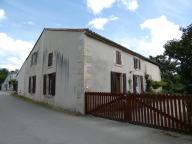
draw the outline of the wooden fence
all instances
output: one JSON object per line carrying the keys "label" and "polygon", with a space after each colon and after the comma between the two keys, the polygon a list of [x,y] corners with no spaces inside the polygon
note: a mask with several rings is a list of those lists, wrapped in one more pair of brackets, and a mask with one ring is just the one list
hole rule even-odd
{"label": "wooden fence", "polygon": [[142,95],[134,94],[117,94],[107,93],[89,92],[85,92],[85,110],[86,114],[90,114],[96,116],[115,120],[127,122],[161,129],[170,130],[188,133],[192,133],[192,96],[165,95],[157,94],[140,94]]}

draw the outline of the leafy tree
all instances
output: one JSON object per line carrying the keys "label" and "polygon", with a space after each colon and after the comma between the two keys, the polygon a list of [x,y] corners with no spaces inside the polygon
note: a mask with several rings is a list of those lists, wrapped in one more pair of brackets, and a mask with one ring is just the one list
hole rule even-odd
{"label": "leafy tree", "polygon": [[151,88],[152,84],[152,80],[148,74],[145,74],[146,86],[146,92],[151,92],[153,90]]}
{"label": "leafy tree", "polygon": [[7,69],[3,68],[4,69],[0,69],[0,88],[1,90],[1,86],[4,81],[6,78],[9,72]]}
{"label": "leafy tree", "polygon": [[172,60],[168,59],[169,58],[163,55],[159,55],[155,57],[150,56],[149,58],[153,61],[159,64],[160,69],[161,71],[161,75],[163,79],[166,79],[171,77],[172,78],[176,72],[175,66],[176,68],[176,63],[171,61]]}
{"label": "leafy tree", "polygon": [[13,86],[13,90],[16,91],[17,89],[17,80],[15,79],[11,79],[13,80],[10,80],[11,85]]}
{"label": "leafy tree", "polygon": [[174,39],[170,41],[169,41],[164,45],[165,51],[163,55],[159,55],[155,57],[150,57],[151,60],[157,62],[160,66],[162,81],[163,81],[168,84],[162,88],[165,92],[174,93],[192,93],[192,24],[187,27],[188,28],[183,28],[181,29],[183,33],[181,39],[179,40]]}
{"label": "leafy tree", "polygon": [[155,81],[151,79],[150,75],[146,74],[145,73],[146,87],[146,92],[154,92],[152,91],[161,87],[164,87],[168,84],[166,82],[162,81]]}
{"label": "leafy tree", "polygon": [[175,69],[178,75],[177,76],[178,79],[176,80],[180,79],[181,82],[184,86],[184,88],[183,88],[186,93],[192,93],[192,24],[187,27],[188,28],[183,28],[181,29],[183,33],[181,39],[179,40],[172,40],[167,42],[164,47],[165,47],[164,57],[165,56],[167,56],[169,60],[170,61],[174,63],[175,63]]}
{"label": "leafy tree", "polygon": [[176,70],[177,64],[177,62],[176,61],[172,61],[168,56],[163,55],[159,55],[155,57],[150,56],[149,58],[153,61],[157,63],[158,63],[160,68],[162,81],[158,82],[152,82],[152,84],[154,88],[159,86],[160,84],[162,87],[164,92],[169,93],[179,93],[183,92],[183,88],[184,88],[183,84],[182,84],[180,75],[177,72],[177,68]]}

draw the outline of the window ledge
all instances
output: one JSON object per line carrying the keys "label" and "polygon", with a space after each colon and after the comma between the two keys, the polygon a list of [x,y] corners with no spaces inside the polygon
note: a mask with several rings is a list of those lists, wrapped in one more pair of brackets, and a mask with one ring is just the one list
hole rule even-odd
{"label": "window ledge", "polygon": [[134,70],[139,71],[142,69],[137,68]]}
{"label": "window ledge", "polygon": [[48,69],[51,69],[55,66],[51,65],[53,66],[48,66]]}
{"label": "window ledge", "polygon": [[44,97],[49,98],[54,98],[56,96],[46,94],[45,96],[44,94]]}
{"label": "window ledge", "polygon": [[122,67],[124,65],[120,64],[115,63],[115,66]]}

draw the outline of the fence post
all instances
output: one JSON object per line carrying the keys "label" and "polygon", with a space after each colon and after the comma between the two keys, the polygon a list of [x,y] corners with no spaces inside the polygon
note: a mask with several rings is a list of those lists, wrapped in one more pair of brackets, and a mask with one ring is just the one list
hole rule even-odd
{"label": "fence post", "polygon": [[127,120],[127,103],[126,94],[124,94],[123,97],[123,101],[124,107],[123,105],[124,118],[123,120],[126,122]]}
{"label": "fence post", "polygon": [[124,97],[125,101],[125,102],[124,106],[125,104],[124,109],[124,121],[126,122],[130,122],[131,120],[131,100],[129,95],[127,93]]}
{"label": "fence post", "polygon": [[87,114],[87,103],[88,105],[87,100],[87,93],[85,91],[85,107],[84,105],[85,110],[85,114]]}

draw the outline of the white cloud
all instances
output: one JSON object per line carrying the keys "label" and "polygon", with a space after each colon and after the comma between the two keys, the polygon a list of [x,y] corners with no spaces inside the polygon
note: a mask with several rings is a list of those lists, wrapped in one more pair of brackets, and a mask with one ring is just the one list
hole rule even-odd
{"label": "white cloud", "polygon": [[112,16],[108,18],[104,18],[102,17],[96,18],[92,20],[88,23],[88,25],[96,29],[103,30],[105,25],[111,21],[115,21],[119,19],[118,17]]}
{"label": "white cloud", "polygon": [[91,11],[95,14],[99,14],[102,10],[106,8],[110,8],[116,1],[117,0],[87,0],[87,6],[90,10],[91,8]]}
{"label": "white cloud", "polygon": [[129,49],[131,49],[129,41],[127,38],[122,38],[124,39],[121,39],[119,43],[123,46]]}
{"label": "white cloud", "polygon": [[16,57],[9,57],[5,60],[7,61],[3,63],[0,63],[0,67],[2,68],[6,68],[10,70],[15,70],[20,68],[21,66],[22,63],[23,65],[23,61],[20,59]]}
{"label": "white cloud", "polygon": [[9,36],[5,33],[0,33],[0,58],[1,56],[0,63],[0,67],[4,67],[10,69],[10,70],[19,69],[28,55],[31,50],[33,46],[33,44],[31,42],[20,40],[15,39]]}
{"label": "white cloud", "polygon": [[129,49],[134,50],[136,49],[134,48],[138,46],[136,46],[138,43],[138,39],[132,37],[126,36],[128,37],[125,37],[119,40],[117,40],[121,45]]}
{"label": "white cloud", "polygon": [[0,9],[0,20],[2,20],[6,18],[6,15],[4,10],[2,9]]}
{"label": "white cloud", "polygon": [[31,21],[28,21],[27,24],[31,25],[35,25],[35,22]]}
{"label": "white cloud", "polygon": [[131,11],[135,11],[139,6],[137,0],[119,0],[121,1],[123,5],[125,5],[127,9]]}
{"label": "white cloud", "polygon": [[150,36],[148,36],[152,39],[145,39],[145,38],[140,41],[140,45],[138,49],[142,51],[145,51],[147,54],[152,55],[162,54],[164,51],[163,45],[169,40],[176,39],[180,39],[182,34],[182,33],[180,30],[180,26],[168,20],[166,16],[163,15],[157,18],[146,20],[140,25],[141,29],[148,29],[150,32]]}
{"label": "white cloud", "polygon": [[94,14],[96,15],[101,13],[103,9],[106,9],[112,7],[115,3],[117,4],[119,3],[125,6],[128,10],[133,11],[135,11],[139,6],[137,0],[87,0],[87,6],[93,13]]}
{"label": "white cloud", "polygon": [[182,34],[179,25],[176,24],[167,19],[167,17],[165,16],[160,16],[160,17],[152,19],[145,20],[140,26],[141,28],[141,30],[148,29],[149,31],[149,35],[146,35],[139,39],[138,37],[137,39],[131,38],[126,38],[128,37],[123,38],[120,40],[119,41],[122,45],[127,46],[131,49],[137,52],[146,56],[152,55],[153,56],[160,55],[158,54],[163,54],[164,50],[164,43],[165,45],[168,40],[176,39],[180,39]]}

